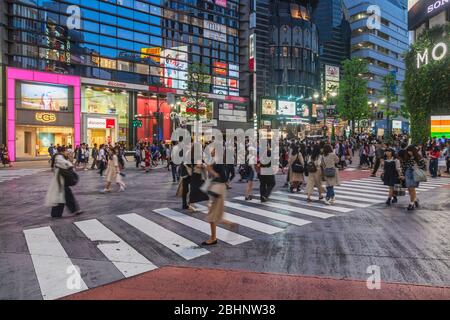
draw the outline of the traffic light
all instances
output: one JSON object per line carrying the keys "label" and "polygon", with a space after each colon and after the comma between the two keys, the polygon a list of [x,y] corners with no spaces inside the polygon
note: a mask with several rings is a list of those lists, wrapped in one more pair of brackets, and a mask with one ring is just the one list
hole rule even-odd
{"label": "traffic light", "polygon": [[143,123],[142,120],[135,119],[134,121],[133,119],[133,127],[136,128],[141,128],[143,127]]}

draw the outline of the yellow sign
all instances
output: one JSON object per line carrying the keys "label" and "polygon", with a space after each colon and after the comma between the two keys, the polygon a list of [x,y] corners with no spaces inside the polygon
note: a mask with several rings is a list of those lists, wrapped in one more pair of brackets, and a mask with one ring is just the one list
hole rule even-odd
{"label": "yellow sign", "polygon": [[36,113],[35,119],[38,121],[46,123],[49,123],[56,122],[56,115],[51,113]]}
{"label": "yellow sign", "polygon": [[141,48],[141,59],[144,59],[149,58],[157,63],[160,63],[161,49],[160,47],[154,47],[152,48]]}

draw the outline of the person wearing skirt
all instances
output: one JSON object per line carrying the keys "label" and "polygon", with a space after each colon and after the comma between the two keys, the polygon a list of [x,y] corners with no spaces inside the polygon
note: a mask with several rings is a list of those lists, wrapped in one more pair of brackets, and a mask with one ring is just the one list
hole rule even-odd
{"label": "person wearing skirt", "polygon": [[403,180],[401,165],[400,161],[394,157],[394,150],[388,148],[385,152],[384,168],[383,175],[382,179],[385,185],[389,187],[389,196],[387,202],[386,200],[386,205],[389,206],[394,203],[398,202],[397,196],[394,193],[394,189],[395,185],[399,184],[401,179]]}
{"label": "person wearing skirt", "polygon": [[237,228],[237,225],[231,222],[224,219],[224,204],[226,196],[227,190],[227,175],[226,166],[223,164],[215,164],[207,166],[207,171],[213,178],[211,185],[208,191],[208,194],[210,198],[210,203],[208,213],[206,220],[210,224],[211,228],[211,234],[210,238],[206,241],[201,244],[204,246],[209,246],[218,244],[217,235],[217,224],[222,223],[227,225],[235,229]]}

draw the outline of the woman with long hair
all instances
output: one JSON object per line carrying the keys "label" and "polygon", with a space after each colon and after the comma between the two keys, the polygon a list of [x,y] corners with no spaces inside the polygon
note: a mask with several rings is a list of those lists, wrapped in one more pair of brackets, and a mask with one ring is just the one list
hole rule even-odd
{"label": "woman with long hair", "polygon": [[[227,183],[227,173],[225,164],[218,164],[216,160],[213,164],[207,166],[207,171],[213,178],[211,185],[208,190],[208,194],[210,197],[210,202],[208,214],[205,220],[210,223],[211,229],[211,238],[201,244],[205,246],[215,245],[218,243],[217,238],[217,224],[222,223],[227,225],[235,229],[237,228],[237,224],[231,222],[224,219],[224,206],[227,190],[226,181]],[[215,149],[210,153],[215,158]]]}
{"label": "woman with long hair", "polygon": [[326,183],[326,187],[327,193],[325,202],[327,205],[335,203],[335,195],[334,186],[338,185],[340,184],[339,173],[336,167],[339,163],[340,159],[333,151],[332,146],[328,144],[324,146],[324,152],[322,160],[322,165],[323,173]]}
{"label": "woman with long hair", "polygon": [[292,154],[291,155],[288,162],[289,166],[289,172],[290,192],[293,193],[295,189],[299,193],[301,186],[304,181],[304,168],[305,162],[303,156],[299,151],[299,148],[295,145],[292,150]]}
{"label": "woman with long hair", "polygon": [[404,180],[402,173],[401,164],[399,160],[394,157],[394,150],[388,147],[385,151],[384,159],[383,164],[384,162],[384,171],[382,177],[384,184],[389,187],[389,196],[386,202],[386,205],[389,206],[394,203],[397,203],[398,201],[396,194],[394,193],[394,189],[395,185],[399,184],[401,180]]}
{"label": "woman with long hair", "polygon": [[308,178],[306,187],[307,199],[308,202],[312,202],[311,197],[315,187],[317,188],[319,195],[319,200],[323,200],[323,192],[324,192],[322,184],[322,176],[320,168],[321,149],[320,145],[316,144],[312,147],[311,155],[307,157],[306,165],[306,169],[308,173]]}
{"label": "woman with long hair", "polygon": [[404,182],[405,187],[407,188],[410,196],[410,203],[407,209],[409,212],[419,207],[419,201],[417,197],[416,190],[419,186],[419,181],[416,181],[415,178],[414,171],[419,169],[424,171],[426,168],[426,163],[419,153],[416,147],[410,144],[406,149],[402,156],[401,162],[403,175],[405,177]]}
{"label": "woman with long hair", "polygon": [[125,185],[122,180],[120,173],[120,169],[118,157],[119,147],[114,147],[116,148],[109,148],[109,158],[108,165],[106,171],[106,183],[105,188],[102,192],[111,192],[110,187],[112,182],[115,182],[119,187],[119,191],[121,192],[125,191]]}

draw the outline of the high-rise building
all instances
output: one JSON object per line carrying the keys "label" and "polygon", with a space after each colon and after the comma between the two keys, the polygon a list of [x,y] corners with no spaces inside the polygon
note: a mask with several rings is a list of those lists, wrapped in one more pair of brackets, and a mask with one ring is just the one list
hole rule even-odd
{"label": "high-rise building", "polygon": [[351,32],[348,11],[346,8],[343,0],[320,0],[314,12],[313,17],[319,31],[319,43],[320,61],[322,65],[329,65],[340,66],[342,61],[350,58],[350,46]]}
{"label": "high-rise building", "polygon": [[298,136],[298,132],[305,132],[306,123],[310,121],[310,113],[314,94],[320,90],[319,71],[319,61],[318,30],[312,18],[313,10],[317,4],[317,0],[243,0],[242,4],[246,10],[243,20],[249,20],[249,27],[247,32],[241,34],[241,38],[248,49],[242,51],[241,64],[244,72],[248,74],[243,87],[248,89],[251,97],[256,127],[269,129],[280,128],[286,136]]}
{"label": "high-rise building", "polygon": [[395,88],[393,88],[397,96],[397,102],[389,107],[399,108],[402,102],[402,84],[405,78],[405,65],[402,54],[408,50],[407,0],[373,0],[369,1],[355,0],[344,0],[349,12],[352,32],[351,49],[351,56],[365,59],[369,62],[368,87],[368,92],[369,99],[375,107],[379,104],[382,93],[383,76],[392,71],[396,77],[397,83]]}
{"label": "high-rise building", "polygon": [[[130,146],[140,140],[156,141],[169,139],[173,128],[180,125],[189,127],[198,113],[191,100],[185,93],[189,64],[202,64],[202,73],[206,74],[203,90],[209,100],[199,111],[205,125],[223,128],[247,127],[248,98],[240,93],[240,9],[238,0],[133,0],[111,1],[77,1],[75,6],[60,0],[49,1],[27,0],[10,2],[2,0],[0,6],[0,50],[7,51],[0,59],[8,66],[4,83],[15,87],[1,103],[8,101],[7,111],[2,110],[7,119],[2,119],[2,128],[8,128],[3,136],[9,147],[12,158],[33,158],[45,155],[49,143],[64,144],[123,142]],[[2,37],[5,28],[8,35]]]}

